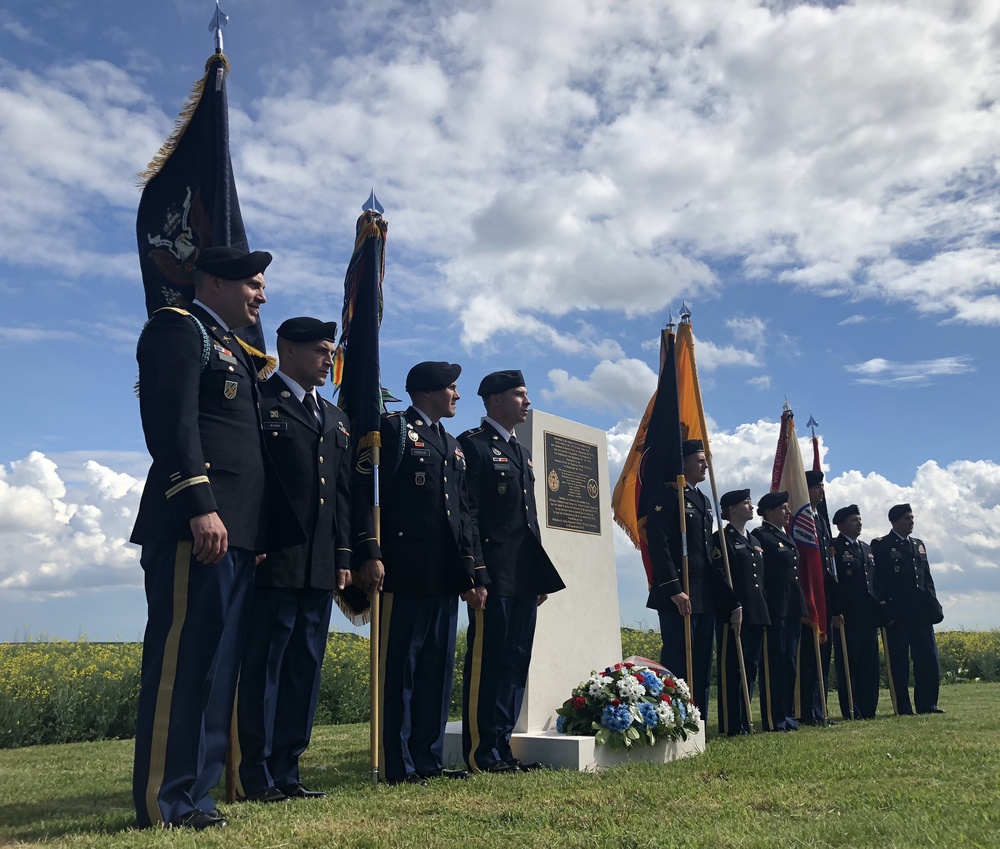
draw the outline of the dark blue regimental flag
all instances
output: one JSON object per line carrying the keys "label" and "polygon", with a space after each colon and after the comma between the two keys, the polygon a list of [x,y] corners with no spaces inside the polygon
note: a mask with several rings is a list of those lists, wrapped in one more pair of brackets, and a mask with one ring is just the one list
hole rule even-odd
{"label": "dark blue regimental flag", "polygon": [[[231,165],[226,84],[229,68],[227,58],[219,52],[208,60],[204,76],[196,83],[176,123],[174,130],[139,179],[143,188],[136,220],[137,244],[148,315],[165,306],[186,307],[194,298],[193,278],[194,262],[201,251],[212,246],[229,246],[249,250]],[[253,355],[259,371],[268,371],[263,332],[259,320],[254,326],[236,331],[244,347]]]}

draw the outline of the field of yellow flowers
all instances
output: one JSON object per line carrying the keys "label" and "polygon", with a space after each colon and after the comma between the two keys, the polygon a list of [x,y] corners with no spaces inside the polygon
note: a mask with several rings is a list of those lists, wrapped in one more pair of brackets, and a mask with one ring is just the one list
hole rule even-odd
{"label": "field of yellow flowers", "polygon": [[[132,737],[137,702],[142,645],[135,643],[50,642],[40,640],[0,644],[0,748],[14,748],[45,743],[77,742]],[[369,641],[355,634],[332,633],[328,639],[316,724],[347,724],[367,721],[369,710]],[[943,684],[969,681],[1000,682],[1000,629],[985,632],[949,631],[937,633]],[[622,629],[623,657],[635,655],[656,659],[660,653],[659,634],[653,630]],[[465,631],[458,636],[452,715],[460,712]]]}

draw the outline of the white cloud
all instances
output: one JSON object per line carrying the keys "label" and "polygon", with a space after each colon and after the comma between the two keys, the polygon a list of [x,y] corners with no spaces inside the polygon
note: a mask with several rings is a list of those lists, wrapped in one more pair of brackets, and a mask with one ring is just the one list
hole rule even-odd
{"label": "white cloud", "polygon": [[948,376],[975,371],[968,356],[953,356],[909,363],[904,363],[887,360],[883,358],[874,358],[861,363],[845,366],[846,370],[860,376],[854,382],[860,384],[885,385],[894,387],[921,386],[929,382],[932,377]]}
{"label": "white cloud", "polygon": [[25,458],[11,463],[9,472],[0,465],[0,588],[9,599],[34,599],[69,595],[92,587],[141,585],[137,548],[127,543],[141,490],[141,481],[90,460],[64,477],[52,459],[34,451]]}
{"label": "white cloud", "polygon": [[547,401],[583,406],[598,410],[626,410],[642,412],[656,388],[657,376],[643,361],[634,359],[622,359],[614,362],[602,360],[586,379],[572,377],[564,369],[553,369],[547,374],[554,388],[542,390],[542,397]]}

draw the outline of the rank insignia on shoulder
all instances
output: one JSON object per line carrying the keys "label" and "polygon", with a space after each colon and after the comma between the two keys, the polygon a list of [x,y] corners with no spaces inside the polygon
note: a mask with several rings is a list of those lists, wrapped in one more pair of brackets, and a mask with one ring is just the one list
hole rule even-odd
{"label": "rank insignia on shoulder", "polygon": [[271,419],[277,419],[281,416],[278,410],[272,410],[268,412]]}
{"label": "rank insignia on shoulder", "polygon": [[235,381],[226,380],[224,388],[224,397],[229,400],[235,399],[238,388],[238,383]]}
{"label": "rank insignia on shoulder", "polygon": [[415,485],[420,486],[425,485],[426,478],[426,474],[422,472],[415,473],[414,481]]}
{"label": "rank insignia on shoulder", "polygon": [[415,443],[419,440],[419,436],[416,432],[412,430],[407,430],[407,438]]}
{"label": "rank insignia on shoulder", "polygon": [[280,392],[280,396],[282,399],[286,399],[290,397],[291,397],[291,393],[286,390],[284,390]]}

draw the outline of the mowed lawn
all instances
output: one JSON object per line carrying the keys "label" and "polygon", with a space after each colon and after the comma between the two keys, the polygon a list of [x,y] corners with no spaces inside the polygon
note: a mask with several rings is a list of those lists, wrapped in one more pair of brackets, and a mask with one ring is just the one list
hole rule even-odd
{"label": "mowed lawn", "polygon": [[[710,739],[705,755],[660,767],[634,764],[595,774],[556,772],[476,777],[467,781],[435,780],[430,786],[370,787],[366,725],[320,727],[304,760],[304,782],[329,793],[327,800],[272,806],[248,805],[219,806],[232,822],[228,828],[205,833],[134,829],[130,790],[131,740],[0,750],[0,845],[91,847],[196,846],[255,847],[623,847],[879,847],[1000,847],[1000,684],[972,683],[944,687],[940,703],[947,714],[897,718],[884,713],[876,720],[737,739]],[[882,711],[889,710],[888,693],[882,692]]]}

